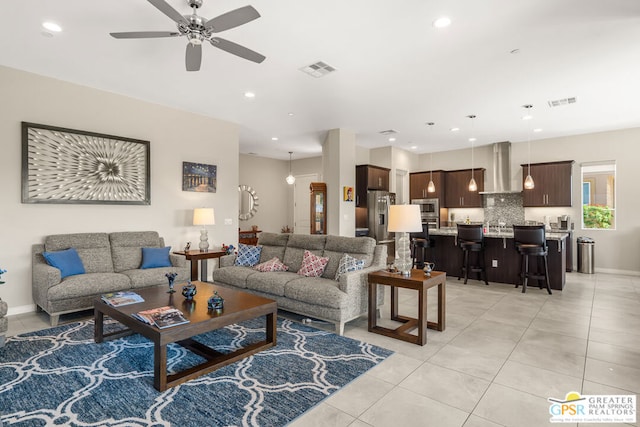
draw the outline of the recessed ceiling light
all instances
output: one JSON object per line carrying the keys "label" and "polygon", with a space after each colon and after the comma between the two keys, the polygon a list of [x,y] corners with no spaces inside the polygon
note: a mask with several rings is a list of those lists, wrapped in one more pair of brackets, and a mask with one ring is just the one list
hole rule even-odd
{"label": "recessed ceiling light", "polygon": [[543,129],[539,128],[535,128],[537,129],[533,129],[533,132],[538,133],[543,131]]}
{"label": "recessed ceiling light", "polygon": [[472,137],[468,139],[470,143],[471,142],[475,142],[477,139],[474,137]]}
{"label": "recessed ceiling light", "polygon": [[395,137],[391,137],[387,140],[390,142],[395,142],[396,140],[396,138]]}
{"label": "recessed ceiling light", "polygon": [[288,115],[289,116],[294,116],[294,113],[293,112],[289,112]]}
{"label": "recessed ceiling light", "polygon": [[418,147],[414,145],[410,147],[410,148],[414,150],[418,148]]}
{"label": "recessed ceiling light", "polygon": [[451,23],[451,19],[448,17],[444,16],[437,19],[433,22],[433,26],[436,28],[443,28],[448,27]]}
{"label": "recessed ceiling light", "polygon": [[271,140],[273,141],[277,141],[280,139],[277,137],[272,137]]}
{"label": "recessed ceiling light", "polygon": [[253,98],[255,97],[255,93],[251,92],[245,92],[244,95],[246,98]]}
{"label": "recessed ceiling light", "polygon": [[454,127],[449,130],[452,132],[456,132],[460,130],[460,128],[456,127]]}
{"label": "recessed ceiling light", "polygon": [[62,30],[62,28],[57,24],[53,22],[47,21],[45,22],[43,22],[42,26],[47,30],[54,32],[61,32]]}

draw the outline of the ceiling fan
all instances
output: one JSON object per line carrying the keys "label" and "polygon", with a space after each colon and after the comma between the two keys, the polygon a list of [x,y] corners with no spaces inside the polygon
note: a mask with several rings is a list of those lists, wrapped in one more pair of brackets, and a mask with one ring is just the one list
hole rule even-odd
{"label": "ceiling fan", "polygon": [[247,23],[260,17],[258,11],[251,6],[244,6],[208,20],[196,14],[197,9],[201,7],[203,0],[186,0],[193,11],[191,15],[182,15],[164,0],[147,0],[154,6],[177,24],[177,31],[150,31],[128,32],[111,32],[111,36],[118,39],[154,38],[187,36],[189,42],[186,48],[185,62],[187,71],[198,71],[201,65],[202,53],[202,42],[209,41],[213,46],[240,57],[258,63],[264,62],[265,56],[238,44],[222,38],[213,36],[215,34]]}

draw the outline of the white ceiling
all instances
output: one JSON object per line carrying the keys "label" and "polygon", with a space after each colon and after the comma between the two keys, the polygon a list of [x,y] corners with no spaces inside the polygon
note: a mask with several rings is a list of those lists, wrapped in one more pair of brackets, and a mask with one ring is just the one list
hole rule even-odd
{"label": "white ceiling", "polygon": [[[203,46],[203,60],[200,72],[186,72],[184,62],[186,38],[115,40],[108,32],[135,31],[175,31],[175,23],[145,0],[3,0],[0,4],[0,64],[241,124],[240,152],[287,160],[289,150],[298,158],[319,155],[327,129],[346,128],[356,132],[358,145],[370,148],[392,145],[419,153],[470,147],[469,137],[477,136],[476,146],[507,140],[514,142],[526,140],[528,129],[543,128],[531,138],[536,139],[640,126],[638,100],[640,93],[640,0],[315,0],[205,0],[198,14],[208,18],[251,3],[263,17],[219,35],[265,55],[267,59],[260,65],[236,57],[207,44]],[[320,60],[339,70],[322,78],[312,78],[298,69]],[[42,21],[53,20],[65,29],[53,37],[42,36]],[[550,109],[546,101],[576,96],[578,103]],[[453,19],[451,27],[436,30],[431,23],[443,14]],[[191,14],[185,0],[166,0],[183,15]],[[522,121],[524,104],[532,104],[533,121]],[[396,129],[398,141],[391,143],[379,131]],[[242,95],[249,90],[257,95],[251,101]],[[478,115],[472,126],[469,114]],[[462,128],[458,133],[448,131],[452,127]],[[424,122],[436,122],[431,129]]]}

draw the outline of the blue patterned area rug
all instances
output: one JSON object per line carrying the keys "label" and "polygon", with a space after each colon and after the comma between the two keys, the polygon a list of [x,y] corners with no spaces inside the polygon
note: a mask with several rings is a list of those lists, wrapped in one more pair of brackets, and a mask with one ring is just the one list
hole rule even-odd
{"label": "blue patterned area rug", "polygon": [[[0,425],[41,426],[47,425],[76,426],[280,426],[288,423],[389,356],[393,352],[378,347],[279,318],[278,325],[277,346],[166,391],[158,392],[153,386],[153,344],[138,334],[100,344],[93,343],[93,321],[80,322],[8,338],[6,345],[0,352]],[[230,351],[264,338],[264,319],[260,318],[194,337],[200,341],[221,351]],[[177,345],[170,345],[168,352],[168,369],[178,371],[201,362],[202,358]],[[122,326],[113,320],[106,325],[113,330]]]}

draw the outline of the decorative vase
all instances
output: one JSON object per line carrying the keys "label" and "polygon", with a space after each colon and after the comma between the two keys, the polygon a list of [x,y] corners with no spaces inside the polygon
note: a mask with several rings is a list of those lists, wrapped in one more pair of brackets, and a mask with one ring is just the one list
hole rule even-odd
{"label": "decorative vase", "polygon": [[194,300],[193,299],[197,292],[197,290],[196,286],[189,281],[187,285],[183,286],[182,290],[182,294],[186,299],[188,301]]}
{"label": "decorative vase", "polygon": [[215,291],[213,296],[211,296],[208,300],[208,309],[210,310],[217,311],[221,311],[223,308],[224,302],[224,298],[220,297],[217,291]]}
{"label": "decorative vase", "polygon": [[166,279],[167,277],[169,289],[167,292],[168,293],[172,293],[176,292],[174,289],[174,282],[177,275],[176,273],[169,273],[165,274]]}
{"label": "decorative vase", "polygon": [[425,276],[431,276],[431,272],[434,270],[435,266],[435,264],[426,262],[425,265],[424,270]]}

